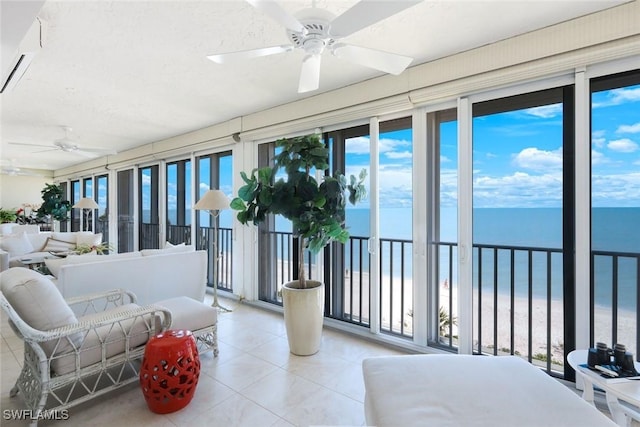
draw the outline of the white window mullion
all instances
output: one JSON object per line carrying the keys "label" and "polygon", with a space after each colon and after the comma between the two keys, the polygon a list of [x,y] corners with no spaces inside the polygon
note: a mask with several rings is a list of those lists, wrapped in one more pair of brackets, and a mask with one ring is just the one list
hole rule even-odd
{"label": "white window mullion", "polygon": [[575,233],[575,300],[576,308],[575,317],[576,325],[575,338],[576,348],[589,348],[590,334],[589,328],[590,322],[590,235],[587,231],[591,229],[590,224],[591,211],[590,200],[591,193],[590,158],[591,147],[589,131],[590,127],[589,119],[590,97],[589,83],[583,70],[578,70],[575,75],[575,210],[576,214],[575,223],[575,229],[580,231]]}
{"label": "white window mullion", "polygon": [[468,98],[458,98],[458,105],[458,241],[458,325],[459,341],[458,350],[460,354],[472,354],[473,348],[473,280],[472,215],[473,202],[472,115],[471,104]]}
{"label": "white window mullion", "polygon": [[412,169],[413,191],[413,257],[412,261],[413,271],[413,291],[414,295],[413,304],[413,339],[415,344],[426,347],[428,338],[429,286],[427,248],[427,242],[429,226],[427,220],[429,216],[427,212],[427,187],[429,172],[434,165],[427,163],[427,139],[426,110],[417,108],[412,115],[413,139],[413,165]]}
{"label": "white window mullion", "polygon": [[371,232],[368,244],[370,257],[370,329],[371,333],[376,334],[380,332],[380,275],[379,252],[379,121],[377,117],[373,117],[370,121],[370,186],[369,191],[370,213],[370,228]]}
{"label": "white window mullion", "polygon": [[139,213],[140,197],[141,189],[139,186],[139,172],[140,168],[137,165],[133,167],[133,188],[131,189],[133,193],[133,230],[135,230],[133,234],[133,246],[134,250],[139,250],[139,239],[141,219],[138,214]]}

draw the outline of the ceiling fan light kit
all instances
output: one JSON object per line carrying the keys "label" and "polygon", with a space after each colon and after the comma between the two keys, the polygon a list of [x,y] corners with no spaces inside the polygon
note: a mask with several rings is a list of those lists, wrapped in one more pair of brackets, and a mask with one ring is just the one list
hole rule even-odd
{"label": "ceiling fan light kit", "polygon": [[301,69],[298,92],[302,93],[316,90],[319,86],[321,55],[327,49],[335,56],[363,66],[396,75],[402,73],[409,65],[414,58],[370,48],[366,48],[339,42],[339,40],[404,10],[423,0],[362,0],[337,17],[325,10],[314,7],[300,11],[294,16],[285,11],[277,2],[270,0],[245,0],[250,4],[284,26],[291,44],[234,52],[224,53],[206,56],[211,60],[220,64],[287,52],[297,49],[303,50],[305,54]]}

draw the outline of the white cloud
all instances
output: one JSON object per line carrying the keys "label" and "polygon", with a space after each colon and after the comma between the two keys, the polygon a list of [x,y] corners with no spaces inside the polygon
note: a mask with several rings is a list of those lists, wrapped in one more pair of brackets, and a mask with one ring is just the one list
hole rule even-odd
{"label": "white cloud", "polygon": [[610,150],[623,153],[630,153],[635,152],[638,148],[638,144],[629,139],[625,138],[624,139],[614,140],[610,141],[607,146]]}
{"label": "white cloud", "polygon": [[209,184],[207,184],[203,182],[202,181],[199,185],[200,192],[205,192],[209,190],[210,188]]}
{"label": "white cloud", "polygon": [[563,160],[561,147],[553,151],[540,150],[535,147],[530,147],[524,149],[515,155],[513,159],[514,166],[535,170],[545,170],[551,168],[557,169],[562,167]]}
{"label": "white cloud", "polygon": [[[347,139],[347,149],[348,153],[357,154],[370,154],[370,138],[366,136]],[[396,151],[402,148],[411,147],[411,141],[386,138],[379,139],[378,148],[379,153],[386,153]]]}
{"label": "white cloud", "polygon": [[530,108],[525,110],[525,113],[536,117],[543,118],[552,118],[562,113],[562,104],[554,104],[552,105],[547,105],[536,107]]}
{"label": "white cloud", "polygon": [[441,155],[440,158],[440,162],[443,163],[447,163],[451,162],[451,158],[450,160],[448,157]]}
{"label": "white cloud", "polygon": [[560,207],[562,202],[562,176],[561,172],[538,175],[533,175],[523,172],[517,172],[511,175],[498,177],[482,176],[474,179],[474,207]]}
{"label": "white cloud", "polygon": [[592,165],[598,165],[608,163],[608,159],[601,153],[595,150],[591,150],[591,159]]}
{"label": "white cloud", "polygon": [[620,125],[616,131],[616,133],[640,133],[640,122],[630,125]]}
{"label": "white cloud", "polygon": [[632,89],[620,88],[622,89],[614,89],[609,91],[606,101],[593,103],[593,108],[603,107],[617,105],[630,102],[640,101],[640,88],[636,88]]}
{"label": "white cloud", "polygon": [[601,175],[593,174],[592,179],[592,205],[595,207],[610,207],[614,206],[623,207],[636,207],[640,206],[640,172],[634,172],[625,174],[611,174]]}
{"label": "white cloud", "polygon": [[412,153],[408,151],[402,151],[394,152],[396,151],[384,152],[385,156],[391,159],[409,159],[413,157]]}
{"label": "white cloud", "polygon": [[605,130],[598,130],[592,132],[592,144],[596,146],[597,148],[601,148],[605,145],[606,140],[605,136],[606,132]]}
{"label": "white cloud", "polygon": [[370,141],[369,137],[356,137],[354,138],[349,138],[346,145],[348,153],[357,154],[370,154]]}

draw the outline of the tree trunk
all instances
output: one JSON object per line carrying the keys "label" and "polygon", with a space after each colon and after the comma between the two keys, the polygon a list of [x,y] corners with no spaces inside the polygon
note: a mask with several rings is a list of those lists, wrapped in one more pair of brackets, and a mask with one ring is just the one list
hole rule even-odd
{"label": "tree trunk", "polygon": [[305,239],[301,235],[298,239],[298,250],[299,254],[298,259],[298,278],[300,285],[302,289],[306,288],[306,284],[305,263],[304,257]]}

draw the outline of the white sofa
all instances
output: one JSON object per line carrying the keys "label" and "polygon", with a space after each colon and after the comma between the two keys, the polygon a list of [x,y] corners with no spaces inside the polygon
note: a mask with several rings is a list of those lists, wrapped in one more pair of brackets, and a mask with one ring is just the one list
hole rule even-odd
{"label": "white sofa", "polygon": [[[102,233],[95,234],[91,232],[39,232],[36,226],[27,225],[19,226],[12,226],[13,234],[7,235],[3,235],[0,239],[0,271],[10,267],[17,267],[24,266],[19,259],[29,258],[33,259],[51,257],[51,251],[60,251],[73,250],[79,245],[84,245],[93,246],[102,243]],[[31,229],[27,227],[35,227],[35,229]]]}
{"label": "white sofa", "polygon": [[183,250],[156,250],[107,255],[89,255],[73,256],[59,260],[46,260],[46,264],[55,277],[53,280],[65,299],[92,293],[107,291],[116,288],[123,288],[136,294],[138,304],[143,305],[180,296],[186,296],[198,301],[203,302],[206,291],[207,251],[194,251],[192,247],[186,247],[187,251]]}

